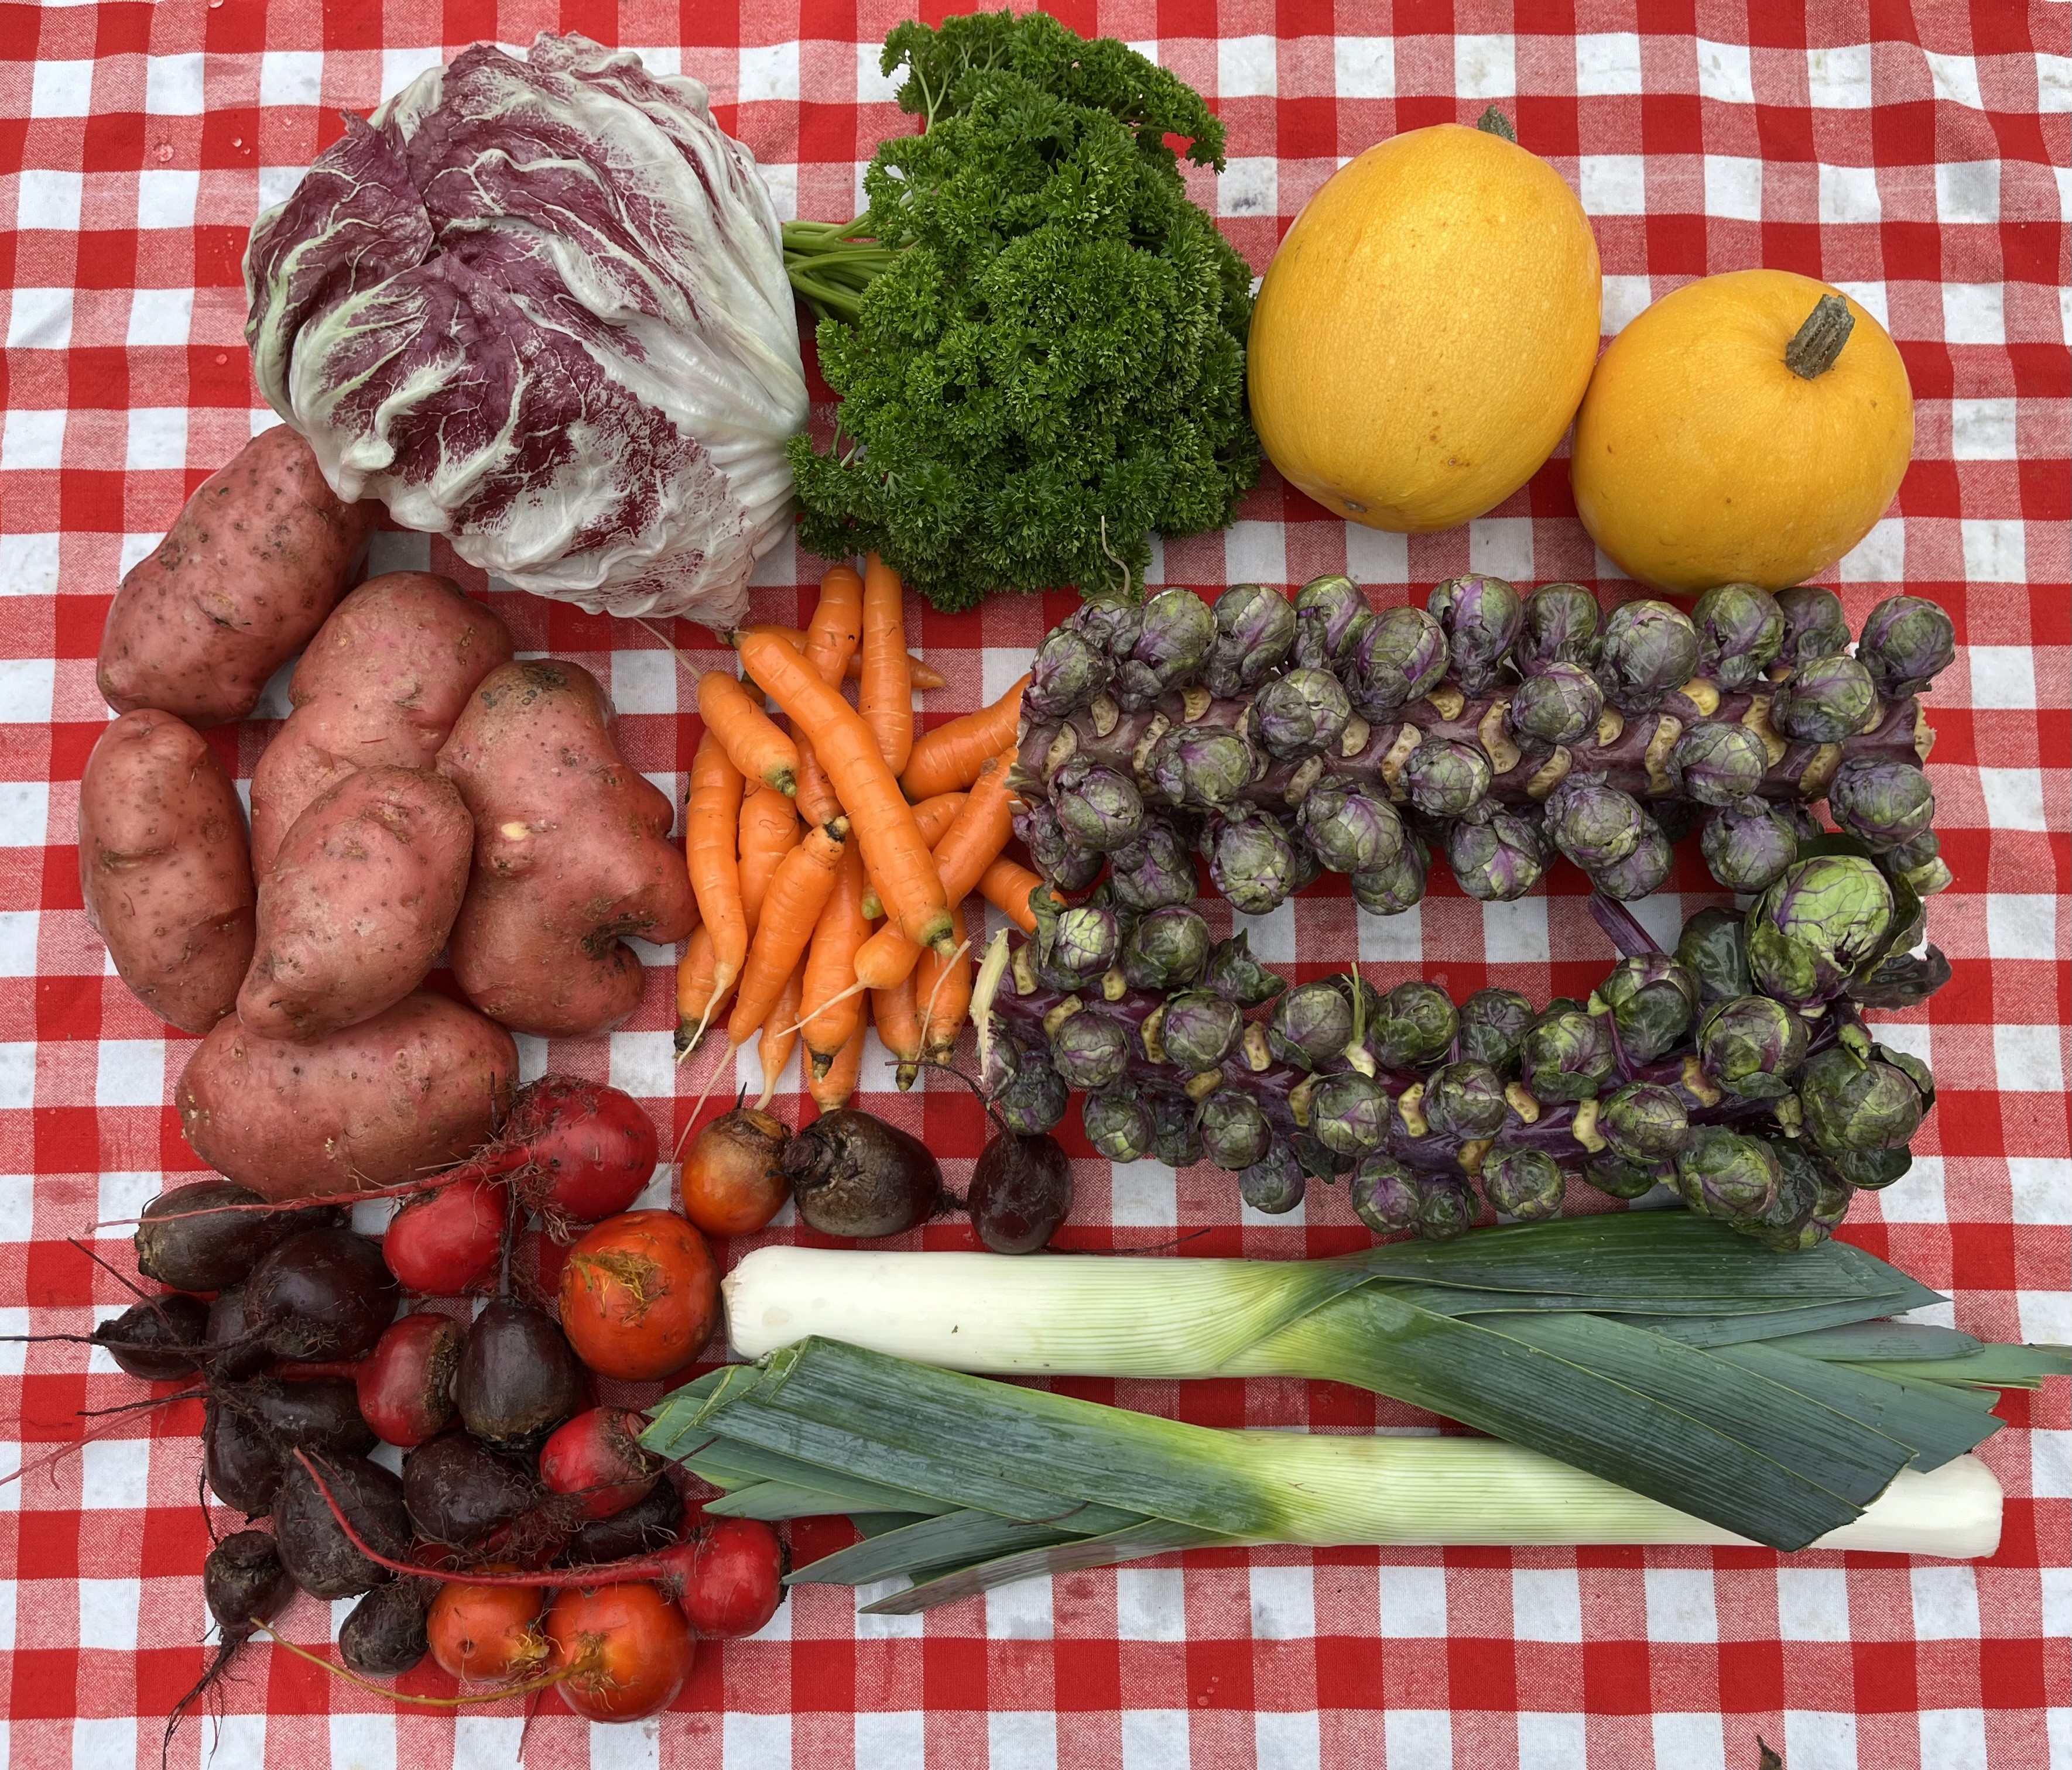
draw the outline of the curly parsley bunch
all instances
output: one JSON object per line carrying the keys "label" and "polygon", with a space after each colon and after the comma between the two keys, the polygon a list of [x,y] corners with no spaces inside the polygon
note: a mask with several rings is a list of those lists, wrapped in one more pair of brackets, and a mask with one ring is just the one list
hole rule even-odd
{"label": "curly parsley bunch", "polygon": [[1153,532],[1183,535],[1224,526],[1259,471],[1260,449],[1245,408],[1244,343],[1251,309],[1250,270],[1186,191],[1168,137],[1182,139],[1190,161],[1222,167],[1223,129],[1196,92],[1117,40],[1084,40],[1046,15],[1001,13],[899,26],[887,37],[883,69],[906,68],[898,102],[923,119],[923,133],[882,143],[865,179],[868,211],[849,224],[791,224],[785,231],[793,284],[820,314],[820,366],[842,400],[832,448],[823,454],[804,435],[790,445],[806,547],[826,556],[874,550],[940,609],[968,609],[989,593],[1113,580],[1118,563],[1141,571]]}

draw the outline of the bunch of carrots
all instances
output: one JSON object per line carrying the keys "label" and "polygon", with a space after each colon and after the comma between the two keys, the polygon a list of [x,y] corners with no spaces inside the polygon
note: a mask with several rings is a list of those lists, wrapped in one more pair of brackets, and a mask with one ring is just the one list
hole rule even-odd
{"label": "bunch of carrots", "polygon": [[[728,1057],[757,1041],[766,1105],[800,1036],[804,1035],[808,1090],[823,1112],[845,1104],[855,1088],[866,1033],[874,1023],[906,1086],[922,1062],[946,1057],[968,1011],[973,969],[962,906],[975,889],[1026,930],[1035,926],[1030,897],[1041,878],[1005,855],[1014,801],[1008,785],[1026,676],[991,706],[915,737],[911,696],[944,680],[906,653],[899,576],[872,555],[862,575],[845,565],[828,572],[807,628],[745,627],[733,635],[744,677],[711,670],[699,677],[697,700],[705,729],[692,765],[687,815],[687,863],[701,917],[679,968],[677,1049],[684,1057],[723,1016]],[[841,692],[849,677],[858,683],[854,708]],[[766,708],[765,696],[790,725],[788,734]]]}

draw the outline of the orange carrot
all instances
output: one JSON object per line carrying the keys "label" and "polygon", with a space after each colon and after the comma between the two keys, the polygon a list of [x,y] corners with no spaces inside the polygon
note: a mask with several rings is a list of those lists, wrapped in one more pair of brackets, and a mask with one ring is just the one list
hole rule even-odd
{"label": "orange carrot", "polygon": [[800,841],[800,828],[791,799],[774,788],[765,786],[747,794],[742,801],[738,824],[738,850],[741,895],[745,922],[752,943],[767,887],[780,862]]}
{"label": "orange carrot", "polygon": [[[857,653],[862,618],[862,581],[852,567],[838,565],[824,576],[819,601],[806,630],[803,655],[825,683],[839,692],[849,659]],[[801,812],[812,823],[829,822],[841,808],[826,771],[816,756],[811,730],[801,729],[793,720],[801,762],[798,777]]]}
{"label": "orange carrot", "polygon": [[763,917],[747,955],[727,1030],[730,1045],[738,1050],[763,1025],[790,975],[805,957],[828,898],[837,890],[849,849],[847,821],[841,819],[814,830],[783,857],[769,885]]}
{"label": "orange carrot", "polygon": [[913,742],[912,688],[904,644],[903,588],[898,575],[873,553],[867,556],[864,576],[863,628],[861,647],[862,661],[858,705],[859,714],[875,733],[886,765],[896,776],[905,769]]}
{"label": "orange carrot", "polygon": [[[947,897],[954,909],[978,884],[987,866],[1001,852],[1012,833],[1013,791],[1006,786],[1011,751],[989,761],[962,807],[935,845],[932,856]],[[889,988],[912,969],[919,951],[895,925],[889,923],[869,939],[857,956],[858,982],[874,989]]]}
{"label": "orange carrot", "polygon": [[911,800],[975,782],[985,762],[1015,742],[1018,733],[1022,694],[1030,679],[1025,673],[1005,695],[985,709],[951,721],[915,740],[900,783]]}
{"label": "orange carrot", "polygon": [[[947,679],[925,661],[909,653],[907,664],[912,686],[923,693],[935,691],[947,686]],[[746,629],[784,639],[803,652],[806,643],[804,630],[765,623],[756,623]],[[845,680],[856,680],[861,677],[862,661],[860,653],[852,657],[845,670]]]}
{"label": "orange carrot", "polygon": [[701,741],[693,762],[686,818],[686,861],[704,926],[709,930],[714,953],[713,988],[717,993],[731,988],[746,956],[747,940],[736,847],[744,780],[716,735],[708,729]]}
{"label": "orange carrot", "polygon": [[697,682],[698,710],[708,729],[724,747],[734,766],[745,777],[787,796],[796,791],[799,754],[796,743],[777,727],[738,680],[718,670],[706,670]]}
{"label": "orange carrot", "polygon": [[875,737],[852,708],[787,643],[764,635],[743,634],[738,639],[744,664],[754,679],[793,721],[796,730],[809,733],[851,822],[887,912],[918,946],[932,946],[948,941],[948,900],[912,812],[877,746]]}
{"label": "orange carrot", "polygon": [[923,1021],[923,1048],[930,1058],[941,1062],[950,1057],[970,1009],[974,973],[969,946],[964,938],[964,921],[961,904],[952,906],[953,931],[959,944],[952,956],[936,961],[936,974],[924,988],[916,969],[915,991],[917,1009]]}
{"label": "orange carrot", "polygon": [[803,961],[794,970],[763,1023],[758,1044],[758,1059],[764,1078],[763,1090],[757,1103],[758,1110],[766,1109],[775,1094],[779,1078],[797,1043],[799,1010],[803,989],[804,968]]}
{"label": "orange carrot", "polygon": [[692,934],[679,967],[677,1002],[680,1023],[676,1041],[679,1062],[695,1049],[706,1025],[733,992],[731,984],[723,991],[714,988],[716,959],[713,940],[709,928],[701,923]]}
{"label": "orange carrot", "polygon": [[810,1078],[808,1086],[819,1112],[832,1112],[847,1106],[855,1092],[870,1025],[868,1012],[858,1013],[855,1029],[824,1071]]}
{"label": "orange carrot", "polygon": [[857,996],[846,993],[854,981],[854,956],[869,930],[861,906],[864,877],[857,844],[845,844],[840,875],[819,916],[806,956],[806,973],[801,1004],[802,1028],[812,1074],[822,1074],[849,1041],[862,1008]]}
{"label": "orange carrot", "polygon": [[872,1018],[881,1041],[898,1066],[894,1078],[902,1092],[911,1086],[923,1055],[923,1034],[918,1013],[913,973],[910,973],[890,989],[871,992]]}
{"label": "orange carrot", "polygon": [[1034,934],[1038,921],[1030,904],[1030,895],[1044,884],[1039,874],[1003,856],[988,867],[979,880],[978,889],[985,900],[1001,910],[1022,932]]}
{"label": "orange carrot", "polygon": [[[916,824],[923,840],[932,850],[963,806],[968,795],[961,791],[938,795],[912,807]],[[884,910],[874,880],[871,877],[867,864],[864,904],[866,917],[875,921],[883,916]]]}

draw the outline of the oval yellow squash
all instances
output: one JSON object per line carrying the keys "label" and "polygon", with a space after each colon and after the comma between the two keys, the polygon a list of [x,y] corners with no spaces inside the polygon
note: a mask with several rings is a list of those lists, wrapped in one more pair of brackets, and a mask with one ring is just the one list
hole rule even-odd
{"label": "oval yellow squash", "polygon": [[[1777,590],[1803,581],[1833,564],[1865,536],[1891,503],[1910,458],[1914,426],[1910,384],[1899,352],[1875,317],[1825,284],[1785,271],[1751,270],[1717,275],[1682,287],[1647,308],[1616,338],[1597,366],[1577,418],[1571,474],[1579,515],[1599,548],[1632,577],[1662,589],[1687,594],[1736,581]],[[1826,297],[1827,306],[1789,363],[1786,353]]]}
{"label": "oval yellow squash", "polygon": [[1249,331],[1249,388],[1253,420],[1268,454],[1286,479],[1329,508],[1373,528],[1413,533],[1448,528],[1486,511],[1524,484],[1555,448],[1581,400],[1597,351],[1601,286],[1597,244],[1580,203],[1549,164],[1494,133],[1442,124],[1402,134],[1370,149],[1335,174],[1305,205],[1282,242],[1264,279]]}

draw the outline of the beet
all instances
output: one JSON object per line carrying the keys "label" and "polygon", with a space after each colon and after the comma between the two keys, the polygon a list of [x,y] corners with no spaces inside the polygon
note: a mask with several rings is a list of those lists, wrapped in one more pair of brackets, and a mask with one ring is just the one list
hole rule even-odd
{"label": "beet", "polygon": [[269,1249],[293,1234],[337,1222],[338,1212],[323,1208],[267,1211],[224,1209],[264,1204],[260,1194],[220,1177],[177,1187],[159,1195],[146,1205],[134,1237],[138,1270],[146,1276],[179,1290],[213,1292],[240,1283]]}
{"label": "beet", "polygon": [[701,1637],[723,1637],[752,1635],[768,1624],[784,1596],[785,1552],[775,1530],[768,1523],[747,1517],[709,1517],[698,1534],[692,1573],[679,1593],[678,1602],[688,1620]]}
{"label": "beet", "polygon": [[543,1310],[500,1297],[487,1304],[469,1329],[452,1385],[454,1402],[467,1430],[493,1446],[512,1448],[535,1440],[583,1405],[586,1385],[584,1370],[559,1326]]}
{"label": "beet", "polygon": [[528,1510],[541,1496],[538,1484],[519,1460],[492,1450],[466,1432],[453,1431],[441,1435],[412,1451],[405,1461],[402,1478],[404,1501],[417,1535],[430,1542],[456,1548],[468,1546]]}
{"label": "beet", "polygon": [[208,1307],[195,1297],[174,1294],[138,1302],[117,1316],[97,1325],[92,1337],[127,1375],[158,1382],[191,1378],[198,1367],[195,1349],[205,1341]]}
{"label": "beet", "polygon": [[581,1497],[581,1515],[587,1520],[610,1517],[643,1498],[660,1477],[661,1460],[640,1445],[637,1436],[648,1423],[644,1415],[631,1410],[599,1407],[578,1415],[555,1430],[541,1448],[539,1477],[545,1488],[555,1494]]}
{"label": "beet", "polygon": [[407,1577],[400,1577],[374,1588],[360,1599],[340,1628],[338,1640],[341,1657],[350,1669],[364,1677],[397,1676],[411,1669],[423,1660],[429,1649],[425,1617],[434,1583]]}
{"label": "beet", "polygon": [[852,1238],[874,1238],[899,1234],[927,1220],[941,1203],[942,1177],[935,1157],[919,1140],[868,1113],[846,1107],[824,1115],[791,1139],[779,1156],[779,1166],[791,1185],[801,1218],[820,1233]]}
{"label": "beet", "polygon": [[1060,1145],[1047,1132],[1026,1136],[1001,1129],[989,1140],[975,1167],[966,1201],[974,1229],[989,1249],[998,1254],[1028,1254],[1043,1247],[1069,1214],[1074,1194],[1069,1161]]}
{"label": "beet", "polygon": [[205,1403],[204,1433],[204,1467],[209,1489],[222,1503],[251,1518],[266,1512],[273,1504],[283,1478],[281,1460],[261,1427],[245,1413],[211,1398]]}
{"label": "beet", "polygon": [[610,1562],[664,1548],[676,1541],[685,1508],[680,1494],[666,1477],[658,1482],[645,1497],[614,1515],[586,1524],[569,1539],[557,1560],[561,1565],[589,1565]]}
{"label": "beet", "polygon": [[360,1411],[354,1382],[339,1378],[320,1378],[296,1382],[262,1378],[238,1386],[230,1399],[254,1414],[281,1453],[297,1447],[323,1452],[357,1456],[372,1448],[377,1439]]}
{"label": "beet", "polygon": [[582,1223],[597,1222],[627,1209],[652,1177],[660,1151],[655,1123],[637,1102],[620,1089],[550,1074],[520,1089],[500,1143],[523,1148],[523,1165],[513,1165],[513,1179],[528,1208],[548,1218]]}
{"label": "beet", "polygon": [[500,1252],[509,1194],[495,1180],[470,1176],[425,1193],[405,1204],[391,1221],[381,1241],[384,1263],[404,1288],[419,1294],[441,1296],[459,1296],[495,1271]]}
{"label": "beet", "polygon": [[[390,1579],[391,1572],[360,1554],[345,1534],[307,1469],[292,1458],[287,1463],[271,1510],[280,1558],[298,1587],[314,1597],[331,1599],[356,1595]],[[359,1535],[380,1552],[400,1559],[409,1543],[410,1529],[400,1480],[390,1472],[357,1456],[327,1456],[316,1460],[331,1493]]]}
{"label": "beet", "polygon": [[398,1289],[376,1242],[347,1229],[305,1230],[281,1242],[262,1257],[246,1281],[244,1308],[249,1322],[263,1329],[268,1349],[278,1356],[297,1359],[354,1357],[370,1350],[394,1316]]}
{"label": "beet", "polygon": [[423,1444],[443,1430],[454,1413],[450,1387],[463,1342],[462,1326],[451,1317],[430,1311],[406,1315],[391,1324],[359,1368],[356,1379],[357,1398],[362,1415],[380,1439],[406,1448]]}
{"label": "beet", "polygon": [[220,1379],[236,1380],[257,1375],[268,1365],[271,1357],[262,1337],[249,1334],[244,1287],[239,1285],[220,1292],[209,1307],[205,1340],[214,1351],[208,1366],[212,1375]]}
{"label": "beet", "polygon": [[273,1537],[266,1532],[248,1529],[224,1538],[204,1559],[202,1589],[210,1612],[223,1632],[226,1649],[249,1637],[253,1620],[266,1621],[280,1611],[294,1594],[294,1585],[280,1559]]}

